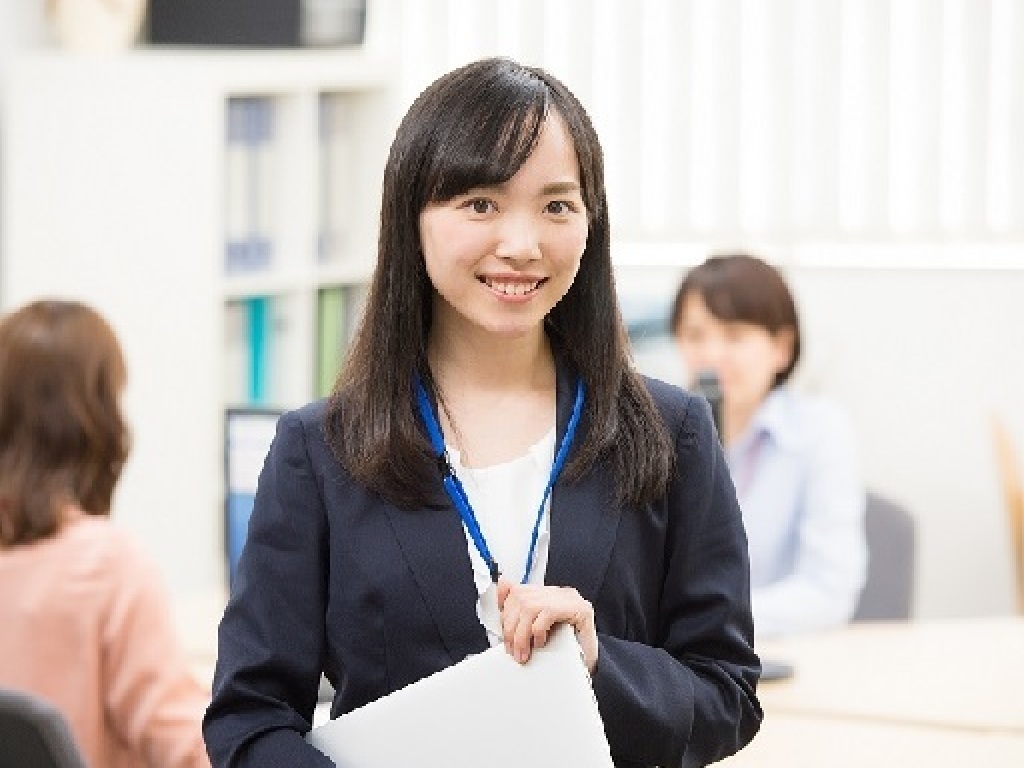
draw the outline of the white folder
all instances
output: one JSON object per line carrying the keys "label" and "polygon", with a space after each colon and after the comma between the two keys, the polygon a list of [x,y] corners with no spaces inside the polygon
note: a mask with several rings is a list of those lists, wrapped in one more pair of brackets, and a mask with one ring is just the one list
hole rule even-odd
{"label": "white folder", "polygon": [[530,661],[520,666],[500,644],[312,730],[305,738],[342,768],[479,768],[565,767],[614,768],[599,712],[573,631],[568,625],[561,625],[551,632],[547,645],[533,651]]}

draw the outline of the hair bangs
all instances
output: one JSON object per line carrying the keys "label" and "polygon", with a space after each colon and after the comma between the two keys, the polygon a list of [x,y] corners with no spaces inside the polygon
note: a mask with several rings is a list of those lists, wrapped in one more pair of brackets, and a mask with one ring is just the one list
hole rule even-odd
{"label": "hair bangs", "polygon": [[492,86],[499,90],[497,94],[492,91],[484,98],[467,100],[464,109],[450,115],[439,128],[439,136],[426,181],[429,202],[442,202],[475,188],[498,185],[512,178],[532,152],[537,142],[549,109],[549,95],[546,85],[537,78],[504,78]]}
{"label": "hair bangs", "polygon": [[774,332],[787,323],[775,306],[777,302],[771,291],[771,268],[743,258],[714,258],[709,260],[706,266],[692,271],[691,287],[700,295],[711,315],[721,321],[730,322],[753,323]]}
{"label": "hair bangs", "polygon": [[730,322],[749,322],[756,314],[746,298],[738,296],[726,285],[718,284],[714,281],[710,281],[704,285],[698,287],[699,293],[711,315],[721,321]]}

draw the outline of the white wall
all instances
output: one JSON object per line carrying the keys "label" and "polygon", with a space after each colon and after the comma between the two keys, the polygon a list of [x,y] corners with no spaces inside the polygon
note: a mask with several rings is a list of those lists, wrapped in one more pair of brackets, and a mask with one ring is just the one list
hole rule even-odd
{"label": "white wall", "polygon": [[44,17],[44,0],[11,0],[0,4],[0,72],[9,56],[22,49],[38,45],[48,37]]}
{"label": "white wall", "polygon": [[[0,83],[3,83],[9,60],[21,51],[42,45],[47,39],[48,33],[44,16],[44,0],[9,0],[0,3]],[[0,90],[0,115],[4,107],[1,89]],[[5,225],[0,219],[0,229]],[[0,166],[0,174],[4,170]]]}
{"label": "white wall", "polygon": [[556,3],[541,0],[392,0],[397,9],[396,51],[402,63],[398,86],[404,105],[440,73],[480,56],[501,54],[549,68],[576,92],[591,113],[604,145],[615,235],[622,240],[712,241],[728,245],[741,236],[777,241],[983,240],[1024,237],[1024,71],[1024,4],[1016,0],[562,0]]}
{"label": "white wall", "polygon": [[869,484],[905,503],[920,518],[919,615],[956,616],[1011,612],[1013,599],[1006,520],[994,458],[990,419],[997,414],[1009,421],[1016,435],[1024,435],[1024,301],[1024,271],[916,270],[795,270],[792,275],[807,317],[811,348],[822,384],[850,407],[861,435],[865,473]]}

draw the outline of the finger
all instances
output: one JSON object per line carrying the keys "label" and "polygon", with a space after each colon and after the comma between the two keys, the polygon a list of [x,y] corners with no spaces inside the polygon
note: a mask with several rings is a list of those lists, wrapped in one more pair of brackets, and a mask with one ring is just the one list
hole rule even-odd
{"label": "finger", "polygon": [[533,622],[532,618],[528,615],[520,613],[517,619],[513,635],[513,657],[522,664],[526,663],[529,659],[532,651],[532,641],[533,637],[532,628]]}
{"label": "finger", "polygon": [[506,651],[511,655],[515,656],[514,647],[515,632],[519,622],[519,608],[512,602],[508,602],[500,614],[502,638]]}
{"label": "finger", "polygon": [[533,645],[534,648],[540,648],[545,646],[548,640],[551,628],[555,625],[555,616],[550,611],[545,609],[539,612],[532,622],[531,630]]}
{"label": "finger", "polygon": [[497,585],[497,601],[499,610],[503,610],[505,602],[511,592],[514,585],[512,582],[504,578],[499,578]]}
{"label": "finger", "polygon": [[587,631],[587,630],[592,622],[590,615],[585,609],[581,609],[574,614],[570,620],[570,623],[577,633]]}

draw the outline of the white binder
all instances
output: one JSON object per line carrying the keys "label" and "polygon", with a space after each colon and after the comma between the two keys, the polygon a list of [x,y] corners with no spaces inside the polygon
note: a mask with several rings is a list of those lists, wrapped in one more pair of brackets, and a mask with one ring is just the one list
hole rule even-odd
{"label": "white binder", "polygon": [[499,645],[312,730],[305,738],[334,761],[338,768],[478,768],[567,767],[614,768],[596,703],[574,634],[567,624],[554,629],[545,648],[535,649],[528,664],[520,665]]}

